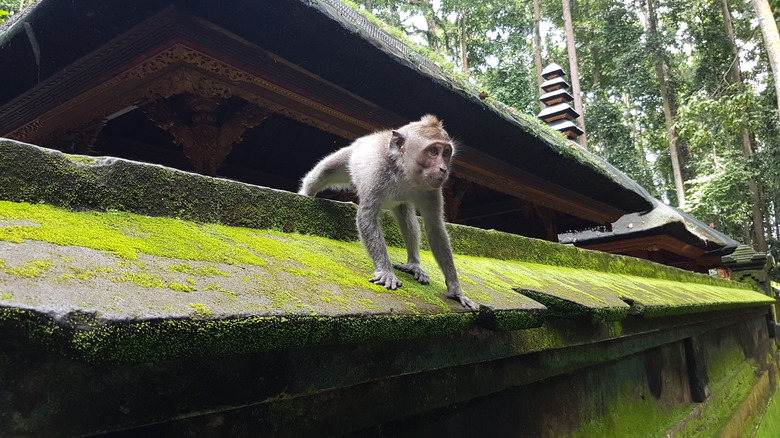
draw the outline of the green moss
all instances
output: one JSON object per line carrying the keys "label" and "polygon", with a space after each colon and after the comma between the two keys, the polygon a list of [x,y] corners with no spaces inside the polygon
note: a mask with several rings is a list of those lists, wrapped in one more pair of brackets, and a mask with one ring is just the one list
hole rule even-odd
{"label": "green moss", "polygon": [[94,269],[83,269],[69,264],[68,268],[73,274],[63,274],[61,278],[64,280],[69,279],[76,278],[87,281],[98,277],[102,277],[108,274],[115,272],[115,270],[111,268],[105,267],[101,267]]}
{"label": "green moss", "polygon": [[79,164],[86,165],[95,165],[100,161],[97,159],[92,157],[80,155],[64,154],[62,155],[72,162]]}
{"label": "green moss", "polygon": [[206,288],[204,289],[207,291],[213,290],[221,292],[227,296],[227,297],[233,301],[238,301],[238,298],[236,293],[221,287],[219,285],[213,284],[207,284]]}
{"label": "green moss", "polygon": [[193,313],[193,317],[204,318],[209,318],[215,315],[213,311],[212,311],[206,306],[200,303],[193,303],[188,306],[195,309]]}
{"label": "green moss", "polygon": [[336,343],[348,343],[408,339],[420,337],[441,336],[462,330],[472,323],[474,316],[464,313],[428,316],[401,316],[345,317],[336,318],[316,317],[258,317],[218,320],[210,320],[210,310],[202,304],[195,303],[190,305],[195,310],[193,319],[173,319],[96,327],[87,331],[75,331],[67,345],[70,354],[89,362],[110,363],[139,363],[185,357],[236,354]]}
{"label": "green moss", "polygon": [[172,265],[168,266],[168,268],[171,272],[182,273],[187,273],[191,272],[193,268],[190,265],[184,264],[180,265]]}
{"label": "green moss", "polygon": [[[294,194],[263,189],[162,168],[118,160],[110,166],[87,165],[91,158],[86,158],[78,165],[59,152],[0,141],[0,154],[5,177],[0,178],[0,199],[21,202],[44,203],[75,209],[114,211],[119,216],[117,222],[127,220],[119,211],[131,211],[146,215],[174,217],[181,219],[315,235],[345,241],[358,240],[354,224],[355,205],[301,197]],[[615,256],[494,232],[459,226],[449,226],[454,251],[461,254],[510,260],[678,281],[725,285],[716,279],[631,258]],[[221,250],[231,243],[206,240],[191,248],[179,244],[188,233],[201,226],[179,227],[167,243],[144,218],[123,228],[103,218],[98,228],[77,227],[82,216],[71,218],[70,233],[59,240],[69,240],[72,244],[114,251],[121,256],[132,259],[140,252],[191,260],[202,259],[200,255],[210,250],[228,259],[215,262],[251,263],[258,260],[239,247],[234,257]],[[43,232],[33,233],[29,227],[3,227],[0,239],[14,241],[27,238],[42,240]],[[387,213],[381,218],[389,245],[401,245],[400,233]],[[566,146],[561,150],[577,155],[579,148]],[[29,171],[30,163],[34,163],[36,172]],[[34,221],[34,215],[22,215]],[[111,234],[104,232],[113,226]]]}
{"label": "green moss", "polygon": [[192,292],[197,290],[197,287],[196,287],[192,285],[176,283],[170,283],[166,285],[168,286],[167,287],[172,290],[182,292]]}
{"label": "green moss", "polygon": [[201,276],[217,276],[230,277],[230,275],[212,266],[205,266],[194,269],[191,273],[192,275]]}
{"label": "green moss", "polygon": [[131,273],[125,272],[120,276],[112,277],[111,279],[116,282],[120,282],[129,281],[134,283],[142,287],[151,288],[164,288],[165,284],[162,279],[150,275],[145,273]]}
{"label": "green moss", "polygon": [[177,265],[169,265],[168,268],[171,272],[178,273],[189,274],[197,276],[218,276],[229,277],[230,275],[212,266],[205,266],[194,268],[188,264],[181,264]]}
{"label": "green moss", "polygon": [[0,300],[11,300],[13,297],[13,295],[9,293],[0,293]]}
{"label": "green moss", "polygon": [[690,409],[689,407],[683,407],[673,410],[665,409],[658,405],[653,397],[648,393],[638,397],[633,388],[626,387],[619,396],[617,400],[611,401],[602,414],[583,421],[579,430],[568,437],[573,438],[633,437],[655,438],[665,436],[670,429],[682,420]]}
{"label": "green moss", "polygon": [[780,434],[780,385],[778,385],[763,417],[756,431],[754,438],[777,438]]}
{"label": "green moss", "polygon": [[611,337],[618,337],[622,336],[623,326],[622,322],[617,321],[612,323],[609,327]]}
{"label": "green moss", "polygon": [[38,278],[48,269],[55,265],[53,262],[46,260],[31,260],[25,261],[25,266],[8,266],[4,260],[0,258],[0,271],[13,276],[21,278]]}
{"label": "green moss", "polygon": [[[429,305],[448,313],[451,302],[443,298],[446,283],[430,252],[422,251],[422,263],[431,276],[431,285],[420,285],[408,274],[398,273],[404,284],[399,290],[388,291],[367,281],[374,269],[359,241],[338,241],[321,237],[211,224],[201,224],[165,218],[155,218],[126,213],[69,212],[48,206],[0,201],[0,218],[30,220],[39,225],[13,225],[0,228],[0,239],[18,242],[28,239],[40,240],[59,245],[77,245],[110,252],[126,259],[116,265],[123,271],[136,267],[147,272],[145,264],[137,259],[139,254],[183,260],[262,268],[244,279],[260,294],[269,297],[271,305],[286,311],[313,313],[325,303],[341,311],[360,309],[373,310],[383,308],[373,298],[391,294],[405,301]],[[464,290],[475,301],[496,308],[537,307],[534,301],[544,303],[552,314],[569,318],[584,318],[595,322],[621,320],[628,313],[652,317],[761,305],[770,298],[743,289],[734,283],[686,281],[613,274],[610,270],[623,271],[629,260],[615,257],[606,272],[595,270],[606,259],[574,249],[572,253],[555,245],[498,233],[483,232],[502,258],[498,259],[460,255],[456,259]],[[193,278],[172,281],[144,272],[124,272],[108,278],[116,282],[130,281],[143,287],[164,288],[170,283],[175,290],[194,290],[196,282]],[[166,266],[169,272],[191,276],[229,276],[209,263],[193,269],[193,263],[176,263]],[[527,249],[531,259],[535,251],[550,249],[547,259],[553,266],[516,261],[510,257],[518,249]],[[87,269],[71,266],[72,275],[84,281],[113,272],[110,268]],[[25,267],[29,272],[13,272],[18,275],[39,275],[53,263],[32,261]],[[325,284],[338,286],[339,293],[322,300],[320,291]],[[393,260],[402,261],[406,258],[405,250],[392,247],[387,250]],[[565,266],[577,257],[585,257],[579,263],[594,269],[576,269]],[[460,242],[478,242],[483,236],[475,235]],[[518,247],[505,254],[507,244],[515,242]],[[523,298],[516,290],[531,298]]]}
{"label": "green moss", "polygon": [[0,228],[0,239],[18,243],[28,239],[48,242],[60,245],[82,246],[110,252],[127,259],[136,260],[139,253],[190,260],[199,260],[230,264],[241,263],[263,265],[264,261],[253,253],[244,245],[237,244],[219,231],[229,228],[218,225],[202,225],[166,218],[153,218],[127,213],[68,212],[49,206],[0,201],[0,218],[23,217],[40,220],[41,226],[12,226]]}
{"label": "green moss", "polygon": [[49,349],[59,349],[67,338],[67,334],[64,329],[49,318],[44,317],[30,310],[7,307],[0,307],[0,329],[3,330],[3,336],[7,339],[16,337],[27,342],[32,346],[41,347]]}
{"label": "green moss", "polygon": [[552,315],[573,319],[586,320],[591,322],[614,321],[622,320],[627,316],[629,308],[627,305],[612,307],[606,302],[597,303],[596,306],[588,306],[581,303],[566,299],[559,296],[530,289],[518,289],[518,292],[546,306]]}
{"label": "green moss", "polygon": [[726,384],[736,370],[744,366],[745,362],[745,355],[743,349],[738,346],[731,344],[726,345],[712,346],[709,351],[707,357],[708,359],[707,364],[708,376],[711,382],[710,386],[713,391],[717,391],[721,390],[721,386]]}
{"label": "green moss", "polygon": [[686,424],[683,430],[675,436],[682,438],[697,438],[720,437],[723,430],[737,410],[747,398],[754,386],[756,380],[755,367],[752,361],[744,361],[732,370],[733,372],[720,387],[713,389],[713,395],[699,416],[692,418]]}
{"label": "green moss", "polygon": [[515,330],[520,327],[527,328],[539,327],[543,323],[544,312],[540,310],[535,311],[523,310],[499,310],[497,311],[487,306],[482,305],[480,309],[477,319],[478,324],[489,329],[503,331]]}
{"label": "green moss", "polygon": [[500,232],[461,226],[447,225],[455,253],[506,260],[513,260],[522,262],[597,272],[658,279],[681,282],[749,289],[747,285],[736,285],[735,283],[709,276],[660,265],[644,260],[592,251],[577,248]]}

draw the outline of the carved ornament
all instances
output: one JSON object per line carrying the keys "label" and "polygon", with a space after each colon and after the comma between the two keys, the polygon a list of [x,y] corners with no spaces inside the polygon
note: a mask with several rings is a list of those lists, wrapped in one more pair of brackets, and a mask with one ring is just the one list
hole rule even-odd
{"label": "carved ornament", "polygon": [[[300,122],[347,139],[353,139],[376,129],[374,125],[342,113],[312,99],[209,56],[182,43],[176,43],[100,84],[58,106],[35,120],[12,131],[7,137],[43,144],[50,143],[71,132],[78,131],[123,109],[179,94],[189,93],[208,98],[215,97],[224,98],[239,97],[258,106],[294,119]],[[341,121],[337,127],[328,119]]]}
{"label": "carved ornament", "polygon": [[233,145],[242,141],[242,135],[245,130],[258,125],[269,116],[271,112],[249,103],[234,114],[232,118],[222,124],[218,124],[217,109],[222,102],[220,99],[189,95],[185,102],[193,111],[191,123],[181,119],[177,113],[162,101],[152,103],[141,108],[142,112],[160,128],[172,134],[175,143],[183,147],[183,152],[190,160],[199,173],[215,176],[217,169],[232,151]]}

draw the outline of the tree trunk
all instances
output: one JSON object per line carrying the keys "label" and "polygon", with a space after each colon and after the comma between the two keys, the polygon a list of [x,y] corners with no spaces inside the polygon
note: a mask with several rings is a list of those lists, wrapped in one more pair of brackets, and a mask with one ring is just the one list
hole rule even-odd
{"label": "tree trunk", "polygon": [[[749,189],[751,193],[752,209],[752,219],[755,235],[754,241],[756,245],[756,249],[761,252],[767,252],[767,246],[764,233],[763,218],[760,202],[759,190],[756,182],[754,178],[749,178],[748,183]],[[732,53],[734,57],[733,67],[729,73],[728,77],[730,77],[732,83],[736,85],[741,91],[743,88],[739,58],[739,51],[737,46],[728,4],[728,0],[722,0],[722,9],[727,35],[731,45]],[[741,134],[743,149],[743,156],[748,157],[752,156],[752,149],[750,133],[744,126],[741,130]]]}
{"label": "tree trunk", "polygon": [[727,0],[722,0],[722,12],[726,29],[727,36],[731,44],[731,50],[734,57],[732,64],[733,67],[729,71],[727,76],[732,84],[739,84],[740,88],[742,83],[741,74],[741,69],[739,59],[739,52],[736,44],[736,40]]}
{"label": "tree trunk", "polygon": [[780,239],[780,212],[778,208],[777,202],[773,202],[774,219],[775,227],[775,239]]}
{"label": "tree trunk", "polygon": [[659,90],[661,95],[670,150],[670,154],[674,181],[678,200],[678,207],[682,208],[685,204],[685,190],[680,161],[680,154],[677,143],[677,135],[674,125],[674,116],[671,99],[670,91],[667,84],[668,67],[658,44],[659,39],[658,35],[655,5],[652,0],[646,0],[647,23],[648,39],[652,45],[653,55],[656,61],[655,69],[659,85]]}
{"label": "tree trunk", "polygon": [[427,29],[426,34],[428,45],[432,50],[438,52],[440,49],[439,38],[438,40],[436,17],[433,4],[430,0],[426,2],[421,2],[421,6],[425,8],[423,12],[426,20]]}
{"label": "tree trunk", "polygon": [[575,109],[579,114],[578,120],[580,128],[585,132],[578,138],[580,145],[587,150],[586,130],[584,120],[584,112],[581,93],[574,35],[573,27],[570,9],[570,4],[569,0],[562,0],[563,12],[563,16],[565,24],[570,71],[570,78],[572,82],[572,89],[575,105]]}
{"label": "tree trunk", "polygon": [[780,36],[778,33],[778,28],[770,6],[768,0],[752,0],[753,5],[757,15],[765,46],[773,73],[774,82],[778,101],[778,116],[780,119]]}
{"label": "tree trunk", "polygon": [[459,16],[459,44],[460,50],[461,72],[468,75],[467,47],[466,40],[466,18],[465,13],[461,12]]}
{"label": "tree trunk", "polygon": [[[540,20],[539,0],[533,0],[534,16],[534,36],[533,40],[535,57],[538,91],[538,96],[541,97],[544,92],[540,86],[543,82],[542,73],[543,68],[541,54]],[[545,108],[544,104],[540,102],[541,109]]]}

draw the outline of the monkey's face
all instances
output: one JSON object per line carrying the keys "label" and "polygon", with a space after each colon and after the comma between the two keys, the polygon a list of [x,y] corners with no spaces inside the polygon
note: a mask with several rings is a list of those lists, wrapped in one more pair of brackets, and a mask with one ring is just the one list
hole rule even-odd
{"label": "monkey's face", "polygon": [[446,180],[449,174],[450,162],[453,152],[453,146],[449,143],[436,141],[425,145],[418,153],[415,159],[421,180],[420,182],[436,189],[440,188]]}

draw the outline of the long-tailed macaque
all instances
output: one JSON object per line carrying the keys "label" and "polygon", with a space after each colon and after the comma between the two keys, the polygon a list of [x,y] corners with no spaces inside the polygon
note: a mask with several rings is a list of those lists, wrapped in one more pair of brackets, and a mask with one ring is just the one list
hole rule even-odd
{"label": "long-tailed macaque", "polygon": [[[429,275],[420,267],[419,245],[421,233],[415,210],[421,214],[431,250],[444,275],[449,297],[457,300],[468,309],[477,310],[477,305],[463,294],[456,272],[449,237],[444,226],[442,186],[448,177],[450,164],[455,148],[442,123],[434,115],[425,115],[421,119],[394,130],[381,131],[360,138],[323,159],[303,178],[299,193],[310,197],[327,188],[355,188],[359,199],[359,206],[356,219],[359,236],[373,261],[375,272],[370,281],[392,290],[403,284],[395,275],[393,268],[409,273],[421,284],[429,284]],[[391,209],[399,224],[407,249],[407,264],[394,264],[390,261],[379,219],[382,208]]]}

